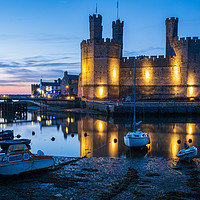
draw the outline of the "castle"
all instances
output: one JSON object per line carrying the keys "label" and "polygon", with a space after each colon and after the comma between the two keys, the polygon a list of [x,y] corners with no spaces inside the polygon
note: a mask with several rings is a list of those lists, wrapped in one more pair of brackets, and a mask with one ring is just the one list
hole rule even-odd
{"label": "castle", "polygon": [[167,18],[165,22],[166,26],[166,56],[148,56],[131,57],[127,58],[122,56],[123,44],[123,26],[124,22],[118,19],[112,22],[112,39],[106,38],[105,42],[102,36],[102,15],[89,15],[90,29],[90,37],[87,41],[83,40],[81,44],[81,73],[79,77],[79,95],[91,99],[120,99],[129,96],[133,97],[134,73],[134,61],[136,58],[136,96],[141,99],[150,98],[159,99],[196,97],[200,97],[200,39],[197,37],[178,38],[178,18]]}

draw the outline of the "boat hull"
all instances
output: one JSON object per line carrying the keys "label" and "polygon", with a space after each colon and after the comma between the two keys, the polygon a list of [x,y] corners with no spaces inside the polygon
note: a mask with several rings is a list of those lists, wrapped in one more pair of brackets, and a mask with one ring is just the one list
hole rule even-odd
{"label": "boat hull", "polygon": [[197,153],[197,148],[193,146],[193,147],[188,148],[190,149],[186,149],[180,150],[176,156],[181,160],[189,162],[195,157],[196,157]]}
{"label": "boat hull", "polygon": [[124,136],[124,142],[126,146],[131,147],[139,147],[146,146],[149,142],[149,137],[139,138],[135,138],[127,136]]}
{"label": "boat hull", "polygon": [[[28,150],[24,150],[26,151],[20,151],[5,153],[1,153],[0,156],[0,175],[14,175],[22,173],[31,171],[36,170],[47,168],[54,166],[54,161],[52,157],[53,156],[45,156],[43,152],[42,151],[38,151],[38,154],[33,154]],[[8,141],[4,143],[12,143]],[[24,147],[23,144],[22,142],[22,147]]]}
{"label": "boat hull", "polygon": [[22,162],[7,164],[1,165],[0,168],[0,175],[15,175],[26,172],[42,169],[52,167],[54,164],[54,162],[52,158],[48,159],[36,160]]}

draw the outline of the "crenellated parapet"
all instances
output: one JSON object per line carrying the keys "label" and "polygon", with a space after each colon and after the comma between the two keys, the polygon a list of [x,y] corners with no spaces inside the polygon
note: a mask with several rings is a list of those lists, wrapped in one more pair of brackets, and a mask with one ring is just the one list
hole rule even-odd
{"label": "crenellated parapet", "polygon": [[120,46],[123,44],[119,41],[117,41],[113,39],[107,38],[105,39],[103,38],[97,41],[91,40],[92,39],[84,40],[81,42],[81,47],[93,45],[111,45],[116,46]]}
{"label": "crenellated parapet", "polygon": [[165,23],[178,23],[178,17],[172,17],[170,18],[166,18]]}
{"label": "crenellated parapet", "polygon": [[181,37],[183,38],[176,37],[176,39],[175,37],[173,41],[176,43],[184,44],[184,43],[199,44],[200,44],[200,38],[196,37]]}
{"label": "crenellated parapet", "polygon": [[170,56],[166,57],[163,56],[165,55],[160,55],[158,56],[144,56],[132,57],[126,58],[128,57],[123,57],[121,61],[121,66],[124,67],[133,67],[134,60],[136,59],[136,63],[138,66],[142,66],[142,64],[146,64],[150,63],[153,66],[157,66],[165,64],[174,58]]}

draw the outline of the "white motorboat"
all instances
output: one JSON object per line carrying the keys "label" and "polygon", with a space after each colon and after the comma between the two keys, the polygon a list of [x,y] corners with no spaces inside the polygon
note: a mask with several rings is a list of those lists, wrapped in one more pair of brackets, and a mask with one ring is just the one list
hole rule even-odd
{"label": "white motorboat", "polygon": [[54,161],[52,157],[53,156],[45,156],[43,152],[40,149],[37,154],[37,155],[33,154],[29,151],[30,147],[29,143],[30,144],[31,140],[25,139],[20,139],[16,140],[10,140],[0,141],[0,145],[2,150],[0,154],[0,175],[14,175],[35,170],[37,170],[52,167],[54,166]]}
{"label": "white motorboat", "polygon": [[145,145],[150,144],[150,139],[149,135],[142,130],[138,129],[139,130],[135,130],[135,127],[142,123],[141,121],[137,123],[136,124],[135,113],[135,104],[136,82],[136,58],[134,61],[134,121],[133,123],[134,127],[134,131],[132,132],[128,132],[124,137],[124,142],[126,146],[131,147],[138,147],[147,146]]}
{"label": "white motorboat", "polygon": [[183,160],[189,162],[197,155],[197,148],[194,146],[190,146],[192,147],[180,150],[176,156],[181,160]]}
{"label": "white motorboat", "polygon": [[139,129],[136,131],[132,132],[128,132],[126,136],[124,136],[124,142],[126,146],[131,147],[138,147],[147,146],[145,145],[150,144],[150,138],[147,133],[146,133],[143,131]]}

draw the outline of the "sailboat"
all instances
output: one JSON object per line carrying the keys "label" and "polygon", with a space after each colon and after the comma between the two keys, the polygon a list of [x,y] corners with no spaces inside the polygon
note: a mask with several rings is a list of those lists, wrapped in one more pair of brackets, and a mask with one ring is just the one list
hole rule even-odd
{"label": "sailboat", "polygon": [[126,146],[131,147],[142,147],[148,145],[146,144],[150,144],[150,138],[148,134],[144,131],[140,129],[137,129],[136,131],[136,126],[137,126],[143,122],[141,121],[137,123],[136,122],[135,112],[136,114],[135,107],[135,101],[136,85],[136,58],[134,61],[134,123],[133,121],[134,131],[132,132],[128,132],[124,137],[124,142]]}

